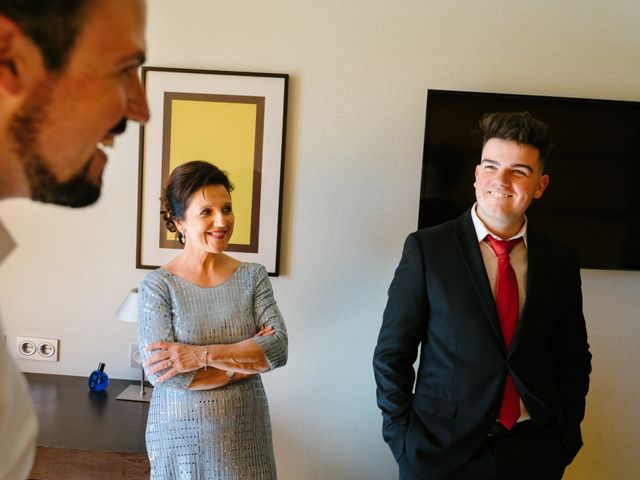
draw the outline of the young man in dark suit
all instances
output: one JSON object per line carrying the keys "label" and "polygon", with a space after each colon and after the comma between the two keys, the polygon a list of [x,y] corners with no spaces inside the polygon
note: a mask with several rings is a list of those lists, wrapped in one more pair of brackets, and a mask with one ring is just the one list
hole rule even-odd
{"label": "young man in dark suit", "polygon": [[[576,252],[528,226],[525,212],[533,200],[541,197],[550,180],[542,170],[551,145],[546,125],[526,113],[487,114],[480,123],[484,135],[482,154],[475,172],[476,203],[458,219],[415,232],[408,237],[391,286],[373,362],[377,388],[377,400],[383,416],[383,435],[399,465],[400,479],[559,479],[582,445],[580,426],[584,414],[591,362],[582,305],[580,272]],[[413,366],[419,353],[417,376]]]}

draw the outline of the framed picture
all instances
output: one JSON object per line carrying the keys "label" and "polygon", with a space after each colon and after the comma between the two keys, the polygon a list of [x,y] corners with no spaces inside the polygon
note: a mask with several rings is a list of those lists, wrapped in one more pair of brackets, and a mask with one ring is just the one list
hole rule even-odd
{"label": "framed picture", "polygon": [[140,130],[140,145],[138,221],[136,267],[154,269],[177,256],[182,248],[175,235],[167,230],[161,217],[160,199],[164,185],[173,169],[179,165],[194,160],[202,160],[212,163],[227,173],[234,186],[232,196],[235,219],[234,232],[226,251],[239,260],[263,264],[271,276],[277,276],[279,271],[280,231],[288,82],[288,74],[230,72],[152,67],[142,67],[142,76],[151,112],[151,120]]}

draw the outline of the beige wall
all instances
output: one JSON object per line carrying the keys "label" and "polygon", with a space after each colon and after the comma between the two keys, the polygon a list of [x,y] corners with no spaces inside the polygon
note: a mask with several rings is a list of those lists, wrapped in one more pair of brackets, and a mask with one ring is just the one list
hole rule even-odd
{"label": "beige wall", "polygon": [[[633,0],[583,0],[479,1],[467,0],[268,1],[150,0],[148,65],[160,66],[287,73],[291,74],[282,242],[282,276],[272,282],[290,331],[290,359],[288,367],[264,376],[270,401],[280,479],[394,479],[395,465],[380,436],[380,416],[375,404],[371,357],[389,284],[406,234],[416,227],[426,94],[428,88],[640,100],[640,4]],[[86,376],[102,360],[112,377],[138,378],[127,362],[129,344],[135,340],[134,326],[116,321],[112,314],[125,294],[146,272],[135,269],[138,128],[132,126],[111,155],[103,198],[97,206],[76,212],[20,201],[1,202],[0,215],[21,245],[3,265],[0,277],[0,302],[9,343],[18,335],[58,336],[61,340],[61,361],[55,365],[21,361],[22,370]],[[640,272],[583,271],[585,306],[594,357],[594,371],[585,426],[585,447],[565,477],[573,479],[629,479],[640,470],[640,420],[637,414],[640,387],[635,368],[639,351]]]}

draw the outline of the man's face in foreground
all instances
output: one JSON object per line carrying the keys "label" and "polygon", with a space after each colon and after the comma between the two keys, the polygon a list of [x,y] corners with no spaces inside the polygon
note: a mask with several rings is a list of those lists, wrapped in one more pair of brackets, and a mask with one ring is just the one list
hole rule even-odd
{"label": "man's face in foreground", "polygon": [[126,119],[144,122],[148,119],[148,107],[137,70],[144,58],[145,0],[94,0],[90,5],[84,24],[81,28],[67,64],[58,72],[43,71],[42,78],[14,116],[9,128],[31,189],[31,196],[34,200],[76,207],[92,204],[99,198],[102,174],[108,158],[98,144],[110,145]]}

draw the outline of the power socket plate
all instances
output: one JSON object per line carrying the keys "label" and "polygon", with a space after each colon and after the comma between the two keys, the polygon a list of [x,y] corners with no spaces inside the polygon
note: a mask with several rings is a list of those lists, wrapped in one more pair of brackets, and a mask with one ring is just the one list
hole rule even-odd
{"label": "power socket plate", "polygon": [[16,346],[17,358],[30,360],[54,362],[58,362],[59,352],[59,339],[49,338],[35,337],[17,336]]}

